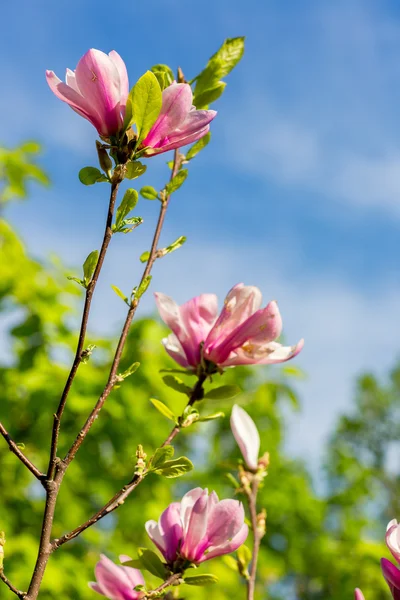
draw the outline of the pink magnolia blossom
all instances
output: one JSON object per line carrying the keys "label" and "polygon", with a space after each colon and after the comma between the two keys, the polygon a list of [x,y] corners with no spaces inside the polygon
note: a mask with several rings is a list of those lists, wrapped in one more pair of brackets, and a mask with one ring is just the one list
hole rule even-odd
{"label": "pink magnolia blossom", "polygon": [[[400,600],[400,570],[388,560],[382,557],[381,562],[381,566],[384,577],[391,591],[394,600]],[[386,534],[386,543],[393,556],[398,563],[400,563],[400,524],[394,519],[388,523]]]}
{"label": "pink magnolia blossom", "polygon": [[248,534],[248,528],[244,521],[244,512],[243,505],[238,501],[230,499],[219,501],[218,497],[214,491],[209,496],[208,489],[195,488],[183,496],[181,502],[172,503],[162,514],[158,522],[149,520],[146,524],[146,531],[153,542],[163,555],[167,563],[171,564],[180,558],[197,564],[234,551],[245,542]]}
{"label": "pink magnolia blossom", "polygon": [[[137,600],[140,596],[140,592],[133,591],[135,586],[145,584],[144,578],[139,570],[130,567],[117,565],[104,555],[101,555],[100,561],[97,563],[95,568],[96,582],[89,583],[89,586],[96,592],[104,596],[110,600]],[[120,556],[121,561],[128,559],[128,557]]]}
{"label": "pink magnolia blossom", "polygon": [[294,346],[285,346],[275,341],[281,335],[282,321],[276,301],[270,302],[265,308],[261,308],[262,297],[259,288],[240,283],[234,286],[227,295],[222,311],[218,317],[217,297],[213,294],[203,294],[187,302],[181,306],[177,305],[173,299],[161,293],[155,293],[157,306],[161,317],[173,333],[163,340],[166,350],[175,361],[183,367],[195,369],[202,362],[202,358],[221,367],[251,364],[268,364],[284,362],[296,356],[304,345],[303,339]]}
{"label": "pink magnolia blossom", "polygon": [[162,91],[162,107],[158,117],[142,144],[142,148],[148,148],[143,152],[144,156],[149,156],[161,153],[187,145],[200,139],[209,132],[209,124],[215,117],[217,113],[213,110],[196,110],[192,103],[193,95],[189,84],[175,82]]}
{"label": "pink magnolia blossom", "polygon": [[232,409],[230,422],[232,432],[239,447],[246,464],[250,469],[255,470],[258,468],[258,461],[260,445],[260,438],[258,430],[253,420],[243,408],[235,404]]}
{"label": "pink magnolia blossom", "polygon": [[108,55],[96,49],[90,49],[79,61],[75,72],[67,68],[65,84],[58,78],[53,71],[46,71],[47,82],[55,95],[68,104],[76,112],[91,122],[102,137],[116,136],[122,128],[125,112],[126,103],[129,91],[128,75],[124,61],[116,51],[111,51]]}

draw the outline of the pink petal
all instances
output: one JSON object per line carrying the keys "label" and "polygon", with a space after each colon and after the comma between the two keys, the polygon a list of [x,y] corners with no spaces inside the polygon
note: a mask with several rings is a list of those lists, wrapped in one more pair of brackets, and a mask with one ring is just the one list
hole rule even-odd
{"label": "pink petal", "polygon": [[191,490],[184,495],[180,503],[180,516],[183,528],[185,534],[187,533],[190,520],[190,517],[193,506],[202,495],[203,493],[203,488],[198,487]]}
{"label": "pink petal", "polygon": [[88,585],[92,590],[104,596],[106,595],[102,590],[102,588],[95,582],[89,582]]}
{"label": "pink petal", "polygon": [[85,98],[94,108],[101,118],[101,133],[104,135],[112,135],[118,132],[123,122],[121,114],[120,99],[121,101],[121,84],[118,70],[112,59],[106,54],[98,50],[91,49],[79,60],[76,70],[76,81],[81,92]]}
{"label": "pink petal", "polygon": [[169,138],[167,143],[164,138],[163,145],[158,147],[154,149],[146,150],[143,155],[146,156],[151,156],[161,154],[187,145],[197,141],[206,135],[210,128],[208,124],[207,126],[200,130],[196,132],[189,135],[173,135]]}
{"label": "pink petal", "polygon": [[218,345],[214,345],[213,349],[210,351],[207,343],[204,350],[205,357],[218,364],[222,365],[228,358],[231,352],[242,346],[260,342],[270,342],[276,339],[280,335],[282,327],[282,322],[278,307],[276,302],[270,302],[266,308],[259,310],[249,317],[245,322],[240,325]]}
{"label": "pink petal", "polygon": [[205,348],[207,351],[211,351],[215,344],[224,339],[240,325],[246,321],[250,316],[260,308],[262,300],[262,296],[260,290],[254,286],[246,286],[242,283],[238,283],[232,288],[227,295],[224,302],[224,306],[218,319],[210,333],[206,341]]}
{"label": "pink petal", "polygon": [[168,337],[163,339],[162,343],[168,354],[181,366],[185,368],[190,368],[190,365],[188,361],[185,353],[179,340],[175,334],[171,333]]}
{"label": "pink petal", "polygon": [[304,345],[304,340],[302,339],[294,346],[284,346],[276,342],[271,342],[267,344],[262,344],[250,342],[232,352],[229,356],[221,365],[222,367],[255,364],[274,364],[287,361],[295,357],[302,349]]}
{"label": "pink petal", "polygon": [[196,561],[207,545],[206,530],[207,532],[208,500],[208,491],[204,490],[193,506],[190,512],[190,516],[181,551],[181,555],[189,560]]}
{"label": "pink petal", "polygon": [[108,55],[118,70],[120,82],[120,104],[123,116],[124,114],[127,98],[129,94],[129,83],[127,69],[125,64],[123,60],[119,54],[113,49]]}
{"label": "pink petal", "polygon": [[396,560],[396,561],[400,563],[400,524],[396,521],[398,520],[394,519],[390,521],[387,527],[386,538],[386,543],[389,549]]}
{"label": "pink petal", "polygon": [[248,527],[245,523],[243,525],[237,534],[230,540],[225,543],[220,545],[217,547],[210,547],[208,551],[201,558],[198,562],[204,562],[212,558],[236,551],[246,540],[249,532]]}
{"label": "pink petal", "polygon": [[125,571],[125,567],[120,567],[114,563],[104,555],[101,555],[101,559],[97,564],[95,568],[96,578],[100,587],[111,600],[133,600],[136,598],[136,594],[133,590],[128,576]]}
{"label": "pink petal", "polygon": [[159,526],[157,522],[153,520],[150,520],[145,523],[145,529],[148,535],[152,541],[164,556],[166,551],[166,547],[164,537],[160,531]]}
{"label": "pink petal", "polygon": [[232,539],[241,529],[244,523],[244,509],[242,504],[236,500],[227,499],[221,501],[215,505],[209,515],[207,530],[207,536],[210,546],[218,546]]}
{"label": "pink petal", "polygon": [[169,505],[167,509],[162,514],[159,521],[159,530],[163,538],[163,544],[166,549],[164,555],[167,561],[171,562],[175,560],[183,535],[183,531],[180,516],[180,503],[175,502]]}
{"label": "pink petal", "polygon": [[260,438],[258,430],[254,422],[245,410],[237,405],[234,405],[232,411],[230,421],[232,432],[244,458],[246,465],[251,469],[256,470],[258,465],[258,461],[260,445]]}
{"label": "pink petal", "polygon": [[157,147],[160,142],[183,124],[192,106],[192,91],[190,85],[182,83],[173,83],[162,92],[162,107],[159,115],[155,123],[147,136],[143,142],[143,146]]}
{"label": "pink petal", "polygon": [[356,588],[354,592],[355,600],[365,600],[365,598],[362,592],[359,588]]}
{"label": "pink petal", "polygon": [[53,71],[46,71],[46,77],[49,87],[58,98],[65,102],[74,110],[93,124],[98,131],[101,129],[101,121],[99,116],[95,110],[85,98],[79,94],[76,90],[60,80]]}
{"label": "pink petal", "polygon": [[143,576],[140,570],[130,567],[124,566],[120,567],[123,569],[130,583],[130,585],[132,589],[138,585],[145,585],[145,581]]}
{"label": "pink petal", "polygon": [[400,600],[400,571],[388,560],[382,557],[381,562],[381,566],[384,577],[391,591],[394,600]]}

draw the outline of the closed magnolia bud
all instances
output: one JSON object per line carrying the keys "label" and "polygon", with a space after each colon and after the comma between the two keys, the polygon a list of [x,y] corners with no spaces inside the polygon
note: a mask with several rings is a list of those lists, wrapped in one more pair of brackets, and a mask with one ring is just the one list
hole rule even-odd
{"label": "closed magnolia bud", "polygon": [[96,147],[98,155],[100,167],[102,168],[105,173],[109,173],[109,171],[111,171],[113,164],[112,166],[112,161],[108,154],[107,150],[104,147],[100,142],[96,140]]}

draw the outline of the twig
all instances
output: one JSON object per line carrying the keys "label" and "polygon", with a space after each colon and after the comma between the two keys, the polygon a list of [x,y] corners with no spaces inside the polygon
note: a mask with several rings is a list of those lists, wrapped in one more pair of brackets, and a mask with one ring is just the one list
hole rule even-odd
{"label": "twig", "polygon": [[13,439],[12,439],[7,431],[4,426],[0,422],[0,433],[3,437],[7,443],[11,452],[15,454],[19,459],[29,470],[38,480],[43,481],[44,475],[25,455],[20,449]]}
{"label": "twig", "polygon": [[49,479],[53,477],[55,467],[59,434],[62,416],[64,411],[69,392],[82,359],[88,322],[92,299],[95,289],[104,261],[105,257],[112,235],[112,222],[116,199],[120,182],[111,183],[111,191],[107,217],[103,239],[97,263],[92,277],[87,287],[77,347],[73,363],[62,394],[57,411],[54,416],[51,445],[50,457],[47,475]]}
{"label": "twig", "polygon": [[0,570],[0,578],[10,590],[12,592],[19,598],[21,599],[25,598],[25,593],[17,589],[10,581],[5,575],[2,568]]}
{"label": "twig", "polygon": [[148,592],[144,598],[147,599],[147,598],[151,598],[158,595],[161,592],[168,587],[173,585],[179,582],[179,581],[182,577],[183,573],[177,573],[172,575],[159,586],[156,588]]}
{"label": "twig", "polygon": [[[68,452],[63,461],[67,467],[74,458],[85,438],[99,414],[104,404],[112,390],[117,380],[117,372],[132,321],[135,315],[139,303],[139,299],[133,301],[126,317],[111,367],[107,383],[103,391],[96,404]],[[139,287],[149,275],[156,260],[157,248],[166,213],[171,196],[167,195],[162,203],[156,228],[152,243],[149,257],[140,282]],[[181,164],[181,156],[178,150],[175,150],[173,168],[171,174],[171,180],[176,176]]]}
{"label": "twig", "polygon": [[247,582],[247,600],[254,600],[254,596],[257,570],[257,564],[260,545],[264,532],[260,529],[259,524],[256,504],[259,484],[259,480],[255,476],[251,488],[247,493],[249,504],[250,514],[253,533],[253,544],[252,559],[249,578]]}
{"label": "twig", "polygon": [[[138,486],[144,479],[145,473],[142,475],[136,475],[131,481],[115,494],[111,500],[89,519],[84,523],[75,529],[52,542],[52,550],[55,550],[67,542],[77,537],[84,531],[115,510],[124,503],[126,499]],[[194,388],[189,400],[188,405],[193,405],[195,401],[203,398],[203,384],[207,375],[201,374]],[[176,426],[161,446],[162,447],[169,444],[176,436],[180,432],[180,427]]]}

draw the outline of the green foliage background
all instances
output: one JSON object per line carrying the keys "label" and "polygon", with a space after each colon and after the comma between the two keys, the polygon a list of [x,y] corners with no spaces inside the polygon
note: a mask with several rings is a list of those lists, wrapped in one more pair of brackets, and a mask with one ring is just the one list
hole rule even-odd
{"label": "green foliage background", "polygon": [[[284,454],[285,414],[300,409],[295,387],[300,374],[292,363],[287,367],[233,369],[223,376],[224,383],[237,383],[244,391],[236,401],[246,408],[260,427],[262,450],[271,452],[271,467],[260,496],[260,505],[268,508],[267,533],[262,544],[259,572],[258,598],[351,599],[355,585],[363,588],[367,598],[390,597],[380,573],[379,558],[387,553],[382,543],[386,522],[400,513],[398,489],[400,470],[388,467],[388,457],[399,437],[400,369],[395,370],[388,382],[381,384],[370,374],[360,378],[354,406],[341,418],[326,450],[326,464],[317,495],[305,464]],[[47,464],[52,420],[75,349],[77,330],[73,325],[83,303],[80,288],[67,280],[61,261],[43,265],[33,259],[6,219],[0,219],[0,312],[8,325],[9,349],[0,365],[0,418],[16,441],[24,444],[27,455],[43,470]],[[58,536],[82,523],[132,477],[136,446],[141,442],[149,456],[164,440],[172,425],[149,404],[151,396],[166,402],[177,414],[184,406],[185,398],[164,385],[160,369],[174,366],[160,344],[165,328],[152,318],[137,319],[130,333],[121,370],[138,360],[142,367],[113,392],[65,478],[57,508],[53,535]],[[232,497],[235,492],[225,473],[234,471],[239,454],[229,429],[229,415],[232,402],[214,400],[198,406],[203,414],[223,410],[227,417],[215,422],[197,424],[181,433],[176,440],[177,453],[186,453],[195,463],[195,471],[175,481],[150,475],[121,508],[52,556],[39,597],[43,600],[72,598],[79,600],[97,597],[87,586],[101,551],[116,561],[120,553],[136,556],[137,546],[150,545],[143,528],[146,520],[158,517],[168,503],[196,485],[216,490],[221,497]],[[0,530],[6,531],[5,573],[21,590],[26,588],[34,565],[43,509],[43,491],[0,439]],[[69,398],[60,440],[61,452],[66,450],[102,390],[116,339],[98,339],[93,332],[86,341],[98,345],[88,364],[81,366]],[[14,151],[0,150],[0,171],[3,183],[2,202],[25,194],[27,177],[47,185],[47,177],[32,160],[39,149],[34,143]],[[222,558],[203,565],[199,571],[215,573],[220,579],[219,586],[181,589],[181,595],[195,599],[245,598],[245,587],[237,575]],[[4,586],[0,586],[0,598],[14,597]],[[146,576],[149,583],[157,582]]]}

